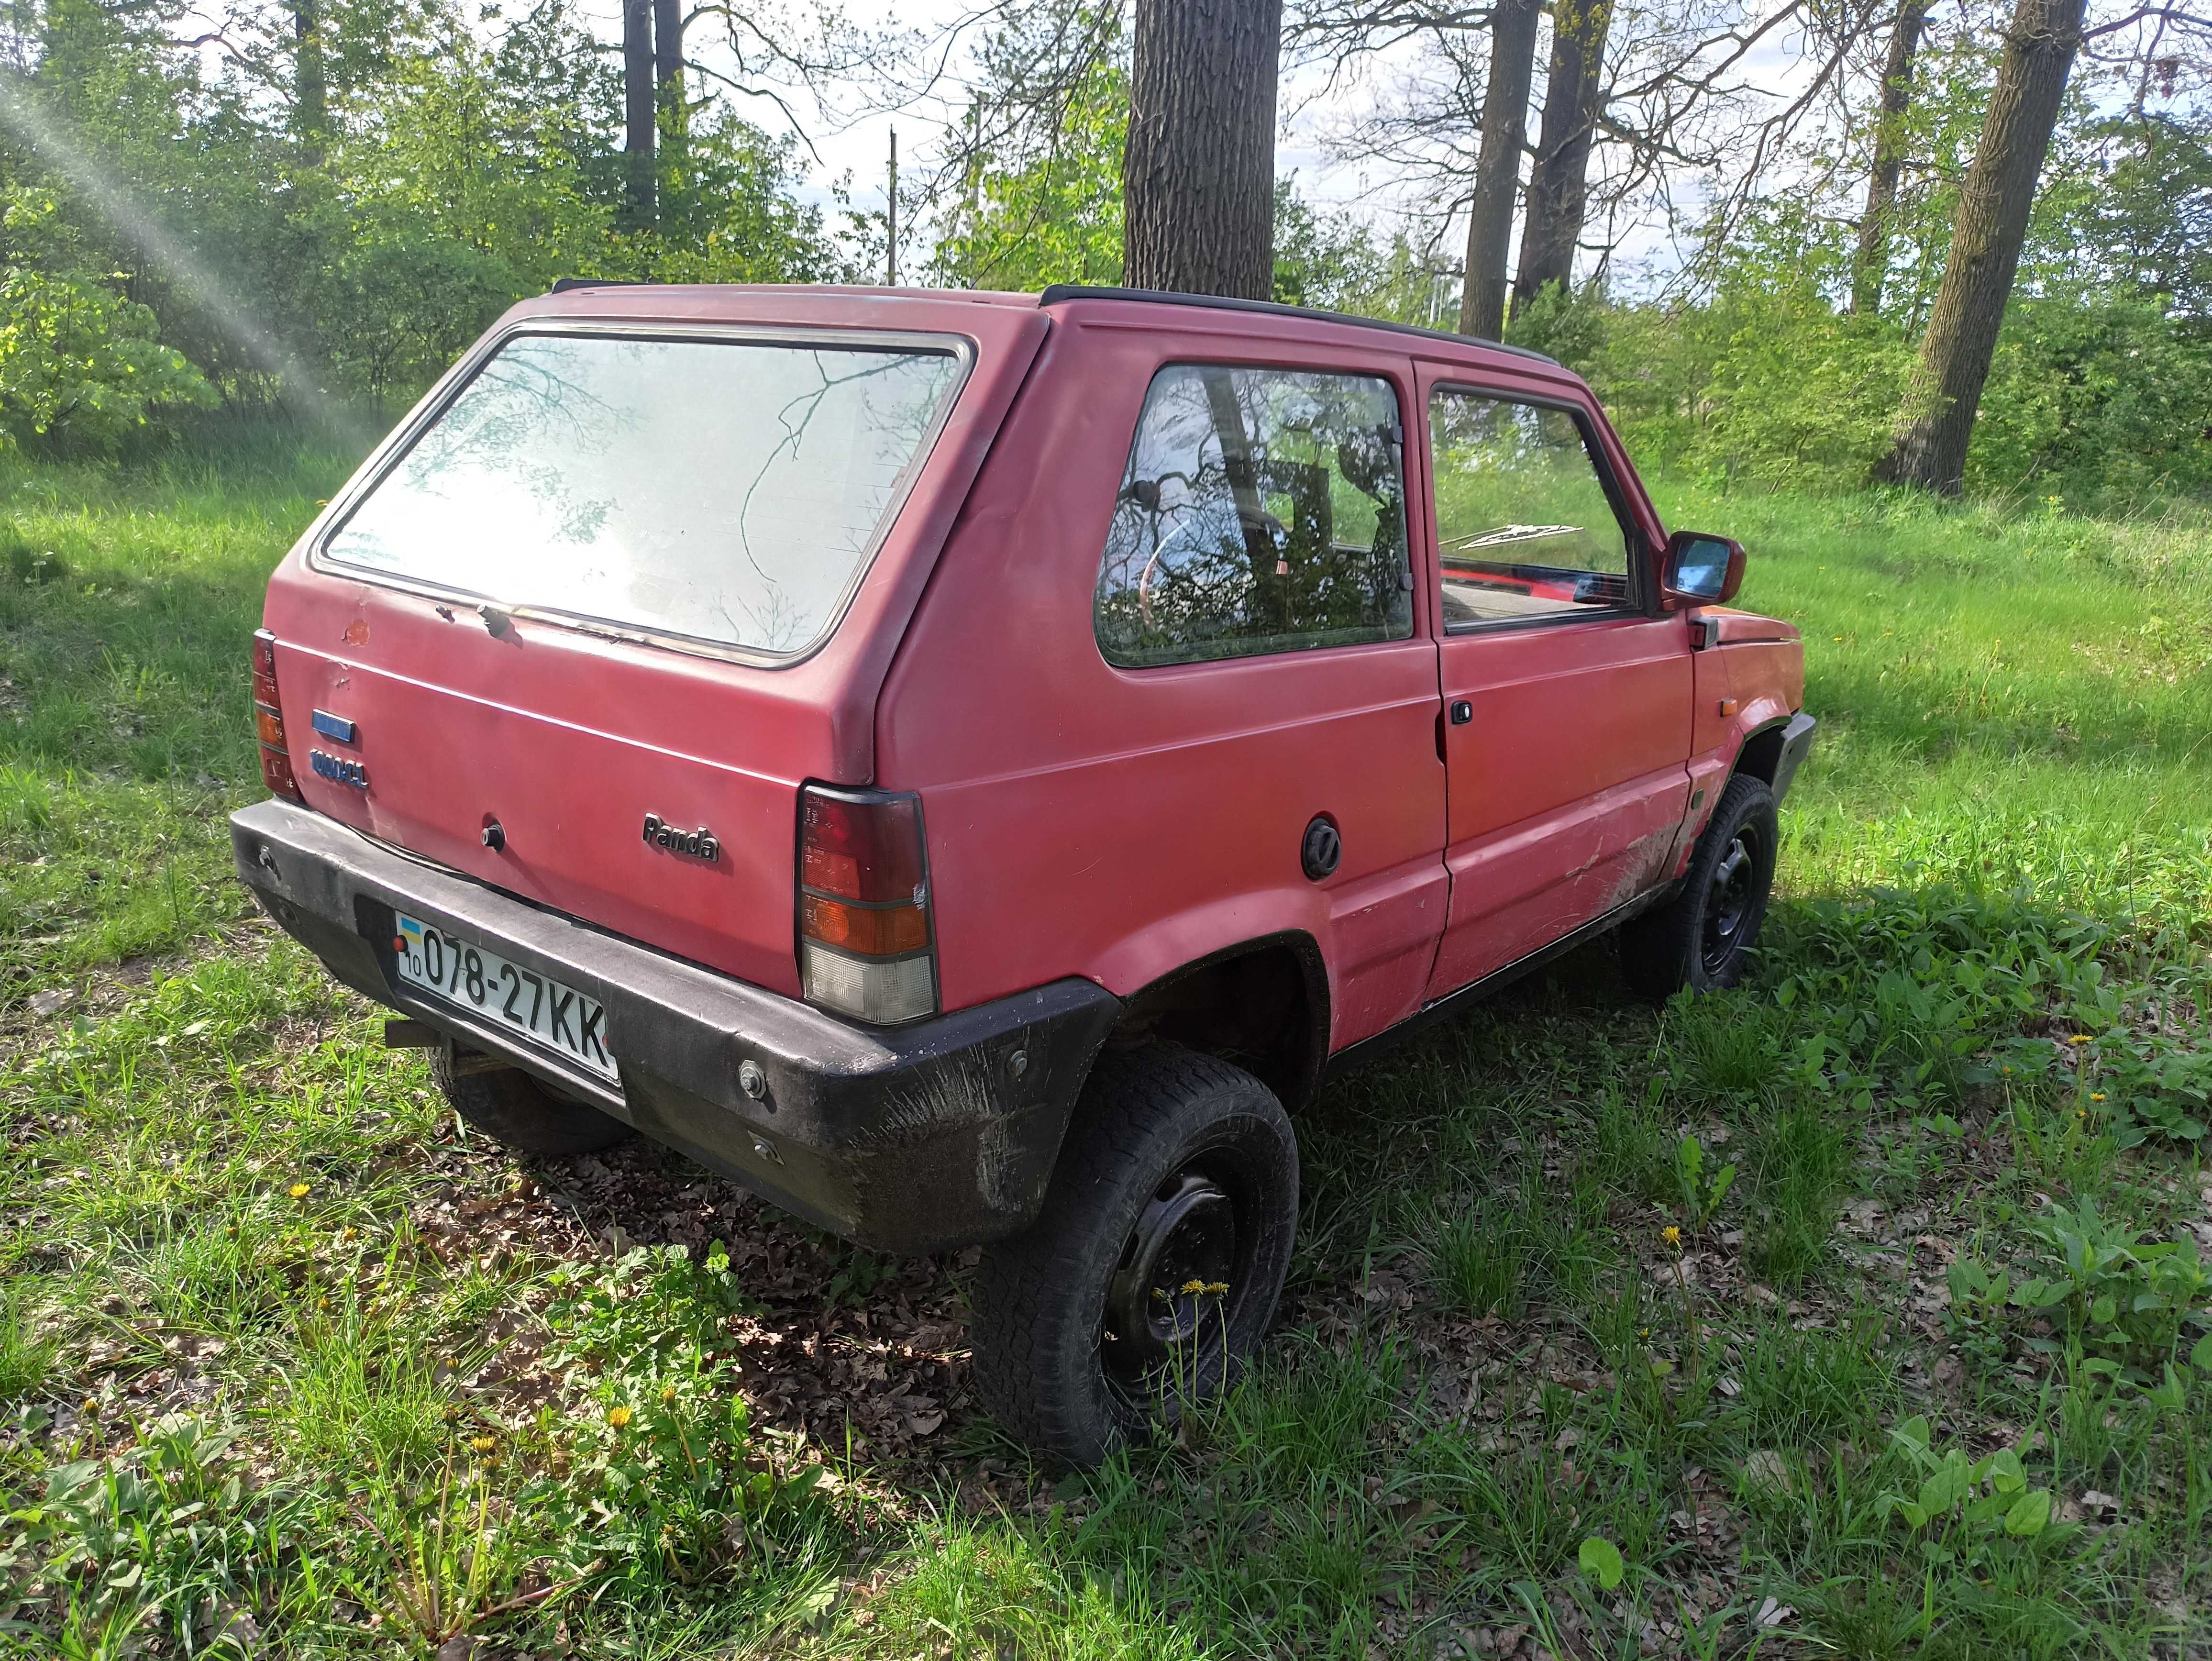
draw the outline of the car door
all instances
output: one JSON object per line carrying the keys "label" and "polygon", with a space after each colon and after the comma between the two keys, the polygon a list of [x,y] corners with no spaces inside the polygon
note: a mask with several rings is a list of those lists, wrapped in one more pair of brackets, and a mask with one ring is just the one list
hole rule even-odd
{"label": "car door", "polygon": [[1655,536],[1613,470],[1592,411],[1561,386],[1478,379],[1464,368],[1431,364],[1421,377],[1430,506],[1427,578],[1437,603],[1447,795],[1448,917],[1428,995],[1440,997],[1545,947],[1664,880],[1686,806],[1692,693],[1691,643],[1682,618],[1656,610]]}

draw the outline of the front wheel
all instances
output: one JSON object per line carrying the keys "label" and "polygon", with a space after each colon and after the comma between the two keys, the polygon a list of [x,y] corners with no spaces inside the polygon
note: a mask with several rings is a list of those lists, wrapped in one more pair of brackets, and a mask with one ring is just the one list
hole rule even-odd
{"label": "front wheel", "polygon": [[1758,778],[1740,774],[1729,781],[1693,854],[1682,888],[1669,904],[1630,921],[1620,931],[1620,958],[1624,977],[1634,992],[1661,1001],[1686,986],[1701,992],[1734,987],[1745,973],[1767,909],[1779,846],[1776,800],[1768,787]]}
{"label": "front wheel", "polygon": [[1236,1067],[1178,1047],[1157,1045],[1102,1054],[1085,1091],[1037,1223],[1024,1235],[987,1247],[976,1281],[975,1378],[1000,1426],[1043,1457],[1085,1468],[1227,1387],[1259,1343],[1273,1316],[1288,1267],[1296,1226],[1297,1161],[1294,1135],[1279,1102],[1259,1080]]}

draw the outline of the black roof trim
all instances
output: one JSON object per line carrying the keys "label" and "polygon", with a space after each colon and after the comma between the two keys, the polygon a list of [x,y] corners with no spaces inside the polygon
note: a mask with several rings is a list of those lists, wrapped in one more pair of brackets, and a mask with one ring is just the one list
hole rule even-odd
{"label": "black roof trim", "polygon": [[630,286],[662,286],[649,280],[637,279],[602,279],[571,277],[556,279],[549,292],[554,295],[580,289]]}
{"label": "black roof trim", "polygon": [[1272,301],[1101,285],[1054,284],[1043,289],[1038,299],[1042,307],[1069,301],[1088,299],[1127,301],[1224,309],[1355,326],[1454,344],[1463,347],[1470,344],[1562,368],[1565,367],[1554,358],[1527,348],[1498,342],[1474,340],[1469,337],[1413,325]]}

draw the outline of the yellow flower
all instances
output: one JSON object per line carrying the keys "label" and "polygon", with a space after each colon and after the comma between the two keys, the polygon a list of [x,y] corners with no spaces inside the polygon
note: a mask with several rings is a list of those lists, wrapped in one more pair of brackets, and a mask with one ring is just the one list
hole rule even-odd
{"label": "yellow flower", "polygon": [[615,1428],[620,1429],[627,1427],[634,1418],[633,1409],[625,1404],[611,1409],[607,1415],[607,1422]]}
{"label": "yellow flower", "polygon": [[1662,1230],[1662,1238],[1665,1244],[1671,1248],[1679,1248],[1680,1243],[1681,1232],[1680,1226],[1669,1224]]}
{"label": "yellow flower", "polygon": [[2089,1043],[2094,1041],[2092,1035],[2077,1033],[2070,1036],[2068,1041],[2069,1044],[2077,1046]]}
{"label": "yellow flower", "polygon": [[1196,1295],[1203,1293],[1206,1289],[1206,1282],[1194,1278],[1186,1281],[1180,1289],[1184,1295]]}
{"label": "yellow flower", "polygon": [[289,1196],[295,1200],[304,1200],[312,1191],[312,1185],[304,1182],[295,1182],[288,1190]]}
{"label": "yellow flower", "polygon": [[675,1386],[672,1384],[665,1386],[660,1394],[660,1400],[664,1404],[674,1402],[678,1393]]}
{"label": "yellow flower", "polygon": [[442,1417],[444,1421],[449,1423],[456,1421],[460,1417],[460,1410],[458,1405],[450,1403],[443,1409]]}
{"label": "yellow flower", "polygon": [[1214,1281],[1207,1284],[1204,1289],[1206,1295],[1216,1297],[1224,1297],[1230,1289],[1226,1281]]}
{"label": "yellow flower", "polygon": [[2101,1102],[2106,1099],[2106,1092],[2092,1092],[2089,1099],[2094,1102]]}
{"label": "yellow flower", "polygon": [[490,1436],[480,1434],[471,1439],[470,1445],[478,1454],[489,1453],[496,1445],[495,1439]]}

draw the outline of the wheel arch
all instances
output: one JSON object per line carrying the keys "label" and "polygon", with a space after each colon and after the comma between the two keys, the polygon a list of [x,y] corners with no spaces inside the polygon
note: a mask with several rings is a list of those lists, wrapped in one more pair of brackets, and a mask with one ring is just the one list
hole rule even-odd
{"label": "wheel arch", "polygon": [[1128,995],[1109,1043],[1133,1043],[1152,1038],[1170,1041],[1245,1068],[1270,1088],[1290,1112],[1312,1098],[1329,1058],[1330,1005],[1327,966],[1318,942],[1310,933],[1291,928],[1226,946],[1168,971]]}
{"label": "wheel arch", "polygon": [[1784,734],[1790,718],[1787,712],[1770,716],[1750,729],[1740,744],[1729,776],[1741,775],[1753,776],[1771,788],[1775,782],[1784,747]]}

